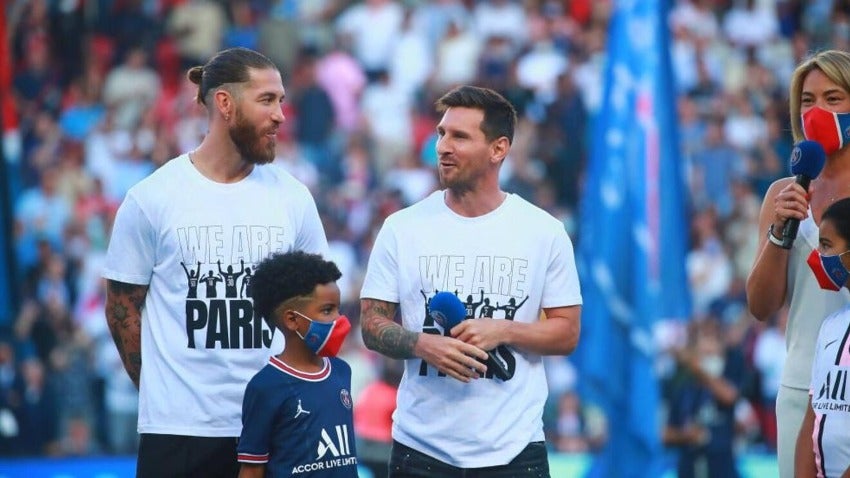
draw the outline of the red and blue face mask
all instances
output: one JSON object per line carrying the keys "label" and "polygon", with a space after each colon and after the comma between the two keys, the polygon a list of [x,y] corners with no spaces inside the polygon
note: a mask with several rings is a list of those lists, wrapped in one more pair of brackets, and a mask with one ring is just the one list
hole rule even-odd
{"label": "red and blue face mask", "polygon": [[304,337],[296,331],[310,349],[319,356],[332,357],[337,355],[345,339],[351,328],[350,320],[346,316],[341,315],[333,321],[329,322],[322,322],[314,320],[297,311],[293,311],[310,322],[310,325]]}
{"label": "red and blue face mask", "polygon": [[804,135],[807,140],[815,141],[821,145],[827,155],[832,154],[850,143],[850,113],[835,113],[816,106],[802,114],[802,126]]}
{"label": "red and blue face mask", "polygon": [[815,276],[820,287],[826,290],[839,291],[846,283],[850,277],[850,273],[841,261],[841,256],[850,251],[846,251],[840,254],[826,256],[821,254],[817,249],[814,249],[807,259],[808,264]]}

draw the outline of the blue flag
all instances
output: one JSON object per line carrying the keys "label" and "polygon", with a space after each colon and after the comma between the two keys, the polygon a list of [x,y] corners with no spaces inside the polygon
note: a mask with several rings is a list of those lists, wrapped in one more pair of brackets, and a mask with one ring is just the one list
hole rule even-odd
{"label": "blue flag", "polygon": [[595,121],[585,189],[581,207],[581,227],[578,251],[584,301],[581,338],[575,355],[580,371],[580,389],[584,399],[602,407],[609,420],[609,442],[595,458],[588,476],[601,477],[657,477],[663,473],[659,386],[654,367],[658,350],[654,338],[655,325],[663,320],[685,320],[690,314],[690,300],[685,265],[689,227],[686,218],[686,190],[680,162],[676,118],[676,92],[672,80],[667,22],[668,3],[663,0],[616,0],[611,17],[603,102]]}

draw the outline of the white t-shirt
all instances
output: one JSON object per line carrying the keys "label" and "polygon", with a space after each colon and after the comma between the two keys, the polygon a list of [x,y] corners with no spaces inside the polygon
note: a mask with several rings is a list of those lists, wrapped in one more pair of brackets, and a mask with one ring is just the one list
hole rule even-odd
{"label": "white t-shirt", "polygon": [[[508,195],[503,204],[488,214],[473,218],[458,216],[445,205],[443,191],[437,191],[420,202],[389,217],[378,234],[370,258],[361,296],[400,304],[404,328],[415,332],[444,333],[426,314],[427,299],[439,291],[455,292],[468,306],[469,316],[530,322],[539,320],[541,308],[578,305],[582,303],[572,244],[561,223],[545,212],[515,195]],[[543,440],[542,415],[547,389],[542,357],[503,346],[499,353],[514,374],[508,381],[486,377],[466,384],[447,376],[438,376],[437,370],[419,359],[406,360],[404,375],[399,388],[393,427],[394,440],[453,466],[473,468],[508,464],[530,442]]]}
{"label": "white t-shirt", "polygon": [[313,199],[307,188],[275,165],[259,166],[238,183],[224,184],[211,181],[196,170],[186,154],[179,156],[133,187],[118,211],[110,241],[103,276],[111,280],[149,286],[142,314],[142,360],[138,432],[212,437],[241,435],[241,401],[247,381],[267,363],[270,354],[283,348],[283,336],[270,330],[262,319],[254,317],[248,284],[254,267],[271,253],[298,249],[326,255],[328,246]]}
{"label": "white t-shirt", "polygon": [[850,306],[827,317],[822,324],[817,338],[810,391],[815,419],[812,439],[819,477],[840,477],[850,465],[850,386],[848,386],[848,375],[850,371]]}
{"label": "white t-shirt", "polygon": [[806,261],[811,251],[818,246],[818,229],[809,210],[809,216],[800,222],[798,234],[789,254],[787,278],[787,299],[790,303],[786,331],[786,341],[787,355],[782,374],[782,386],[806,390],[811,382],[811,360],[815,353],[814,346],[821,323],[828,315],[850,303],[850,292],[844,287],[838,292],[821,289]]}

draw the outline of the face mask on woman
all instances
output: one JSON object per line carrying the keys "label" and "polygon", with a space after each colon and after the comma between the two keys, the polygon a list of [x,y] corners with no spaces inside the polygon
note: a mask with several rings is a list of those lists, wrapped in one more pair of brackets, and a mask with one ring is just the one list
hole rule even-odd
{"label": "face mask on woman", "polygon": [[816,106],[802,114],[802,126],[804,135],[807,140],[815,141],[823,147],[826,154],[830,155],[842,148],[850,142],[850,113],[835,113]]}

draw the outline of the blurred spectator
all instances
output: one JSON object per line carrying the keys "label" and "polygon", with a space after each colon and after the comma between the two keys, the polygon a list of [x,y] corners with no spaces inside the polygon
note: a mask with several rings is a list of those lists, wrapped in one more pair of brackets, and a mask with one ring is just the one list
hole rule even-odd
{"label": "blurred spectator", "polygon": [[255,50],[259,47],[259,29],[256,21],[256,17],[253,11],[249,0],[235,0],[228,3],[231,23],[226,27],[221,47],[224,49],[236,47],[242,47]]}
{"label": "blurred spectator", "polygon": [[92,182],[92,190],[77,200],[75,214],[75,219],[85,231],[88,244],[92,251],[104,251],[108,242],[107,237],[111,223],[118,206],[117,202],[107,197],[103,188],[103,181],[98,177],[93,177]]}
{"label": "blurred spectator", "polygon": [[544,164],[546,176],[555,188],[557,203],[574,210],[578,209],[580,190],[580,179],[587,160],[588,148],[588,114],[583,100],[570,73],[565,73],[558,78],[556,99],[546,108],[545,119],[540,127],[539,149],[537,153]]}
{"label": "blurred spectator", "polygon": [[294,119],[294,137],[297,141],[300,152],[306,160],[313,164],[322,177],[322,183],[332,184],[339,181],[339,152],[334,149],[336,145],[332,140],[333,129],[335,124],[335,114],[330,97],[317,81],[316,70],[317,55],[313,50],[305,49],[301,53],[292,76],[290,100],[295,111]]}
{"label": "blurred spectator", "polygon": [[785,338],[785,329],[787,321],[788,308],[783,308],[774,317],[756,339],[754,354],[754,365],[759,373],[760,381],[760,396],[761,400],[758,412],[764,438],[769,450],[775,451],[777,442],[776,417],[776,399],[778,394],[784,362],[786,357]]}
{"label": "blurred spectator", "polygon": [[57,307],[66,308],[70,305],[71,299],[71,294],[68,286],[66,282],[66,266],[65,257],[58,254],[51,254],[46,265],[44,272],[39,279],[36,285],[35,298],[39,303],[48,304],[52,304]]}
{"label": "blurred spectator", "polygon": [[585,453],[597,451],[606,443],[608,434],[607,423],[603,413],[599,409],[582,404],[578,394],[569,390],[558,397],[557,419],[554,440],[556,450],[567,453]]}
{"label": "blurred spectator", "polygon": [[64,108],[59,120],[60,127],[65,135],[73,140],[82,141],[94,130],[107,111],[101,101],[101,88],[100,79],[95,76],[80,78],[71,85],[68,96],[69,104]]}
{"label": "blurred spectator", "polygon": [[101,450],[94,438],[92,434],[91,423],[90,419],[84,416],[73,416],[68,419],[66,427],[66,433],[63,435],[58,444],[58,453],[60,456],[83,457],[100,454]]}
{"label": "blurred spectator", "polygon": [[731,107],[727,115],[724,125],[724,136],[732,147],[739,151],[748,152],[754,150],[757,144],[766,138],[766,129],[765,120],[755,112],[749,98],[742,94],[738,94],[731,97]]}
{"label": "blurred spectator", "polygon": [[167,31],[177,42],[177,48],[183,62],[183,66],[187,68],[197,65],[203,65],[220,49],[222,40],[227,23],[226,15],[221,3],[213,0],[180,0],[170,13],[166,27]]}
{"label": "blurred spectator", "polygon": [[64,135],[57,121],[57,116],[47,110],[41,110],[35,113],[33,117],[28,119],[23,129],[23,157],[29,159],[21,165],[21,184],[25,188],[39,184],[42,170],[55,163],[55,158],[64,139]]}
{"label": "blurred spectator", "polygon": [[482,41],[470,30],[463,20],[457,19],[450,19],[444,34],[438,41],[436,47],[435,67],[429,86],[434,91],[445,90],[460,84],[474,82]]}
{"label": "blurred spectator", "polygon": [[62,93],[58,74],[51,63],[48,46],[43,39],[32,39],[27,47],[27,55],[23,56],[21,66],[15,73],[13,77],[13,85],[19,113],[24,118],[33,118],[41,111],[55,112],[59,109]]}
{"label": "blurred spectator", "polygon": [[399,191],[405,204],[410,205],[424,198],[438,188],[438,179],[433,170],[423,165],[419,157],[411,152],[399,157],[398,163],[386,173],[383,180],[383,184],[387,189]]}
{"label": "blurred spectator", "polygon": [[388,475],[388,465],[392,444],[392,416],[396,406],[396,392],[403,373],[403,361],[389,359],[382,356],[377,359],[379,372],[378,378],[367,386],[362,392],[354,405],[354,424],[359,463],[363,464],[375,477],[383,477]]}
{"label": "blurred spectator", "polygon": [[420,2],[415,8],[413,21],[415,29],[423,33],[433,51],[438,44],[445,36],[452,23],[461,24],[466,24],[470,19],[470,12],[462,0],[434,0],[432,1]]}
{"label": "blurred spectator", "polygon": [[397,165],[403,157],[409,154],[412,149],[412,116],[413,112],[411,98],[390,81],[389,74],[386,70],[374,73],[376,80],[365,89],[361,102],[362,119],[365,127],[374,142],[373,154],[375,171],[379,177],[383,177],[386,172]]}
{"label": "blurred spectator", "polygon": [[735,279],[745,281],[758,251],[758,215],[760,211],[760,197],[755,194],[750,185],[743,177],[732,181],[732,192],[735,203],[733,211],[724,227],[722,240],[727,245]]}
{"label": "blurred spectator", "polygon": [[156,137],[152,130],[144,127],[131,129],[116,129],[111,132],[110,138],[111,168],[110,175],[106,182],[108,186],[106,192],[111,201],[121,202],[131,187],[152,173],[156,169],[150,159]]}
{"label": "blurred spectator", "polygon": [[712,303],[723,296],[731,284],[732,278],[732,266],[718,229],[717,215],[711,207],[697,212],[692,224],[693,232],[693,248],[688,253],[686,259],[686,270],[690,285],[693,304],[693,312],[696,317],[701,317],[707,314]]}
{"label": "blurred spectator", "polygon": [[486,0],[477,2],[472,12],[472,28],[481,41],[485,42],[494,37],[500,37],[509,40],[515,50],[524,44],[527,34],[527,22],[524,8],[518,0]]}
{"label": "blurred spectator", "polygon": [[675,32],[680,28],[686,30],[698,38],[708,40],[715,40],[720,32],[719,23],[713,9],[713,0],[686,0],[674,2],[676,3],[670,14],[670,22]]}
{"label": "blurred spectator", "polygon": [[359,106],[361,93],[366,85],[366,77],[362,67],[358,64],[351,54],[350,36],[342,34],[337,34],[333,48],[320,59],[316,67],[317,80],[331,99],[335,111],[336,125],[343,134],[347,135],[357,128],[360,120]]}
{"label": "blurred spectator", "polygon": [[337,20],[337,28],[338,32],[351,37],[353,42],[353,51],[354,55],[360,63],[370,80],[375,80],[381,72],[386,71],[389,66],[394,44],[401,29],[404,15],[402,7],[393,0],[364,0],[363,2],[353,4],[343,11]]}
{"label": "blurred spectator", "polygon": [[726,477],[733,478],[739,476],[733,451],[735,435],[735,408],[743,381],[743,358],[739,351],[726,348],[720,323],[716,318],[691,322],[687,347],[673,350],[677,363],[677,369],[666,385],[667,402],[669,407],[668,418],[663,433],[663,443],[676,449],[678,453],[678,477],[691,478],[699,476]]}
{"label": "blurred spectator", "polygon": [[[117,58],[123,58],[126,51],[139,45],[145,48],[152,48],[160,35],[162,18],[156,18],[151,10],[146,8],[147,0],[117,0],[103,3],[99,19],[99,29],[105,33],[108,43],[114,47],[114,53]],[[169,1],[167,5],[173,5],[186,0]]]}
{"label": "blurred spectator", "polygon": [[354,304],[358,305],[360,284],[360,279],[362,272],[357,252],[353,244],[353,239],[346,228],[344,219],[338,213],[326,209],[320,214],[328,243],[328,251],[327,259],[335,263],[343,275],[336,282],[340,290],[341,303],[346,304]]}
{"label": "blurred spectator", "polygon": [[749,173],[755,193],[759,198],[763,197],[769,187],[774,181],[790,174],[790,159],[793,146],[792,141],[787,132],[782,130],[782,125],[788,122],[783,118],[778,118],[773,115],[768,115],[766,119],[766,137],[756,145],[756,150],[750,162],[751,169]]}
{"label": "blurred spectator", "polygon": [[297,143],[290,141],[286,141],[278,140],[276,146],[277,153],[274,162],[285,169],[297,179],[306,185],[312,191],[318,190],[320,183],[320,174],[315,164],[307,159],[302,152]]}
{"label": "blurred spectator", "polygon": [[395,87],[412,98],[416,95],[421,94],[421,89],[432,74],[434,63],[431,47],[424,33],[414,28],[413,19],[413,10],[409,9],[405,12],[399,35],[396,42],[388,65],[389,75]]}
{"label": "blurred spectator", "polygon": [[23,268],[28,268],[35,263],[36,256],[36,245],[39,240],[45,240],[53,249],[62,250],[62,237],[65,226],[72,216],[70,206],[63,197],[58,194],[57,185],[59,170],[53,166],[42,171],[40,185],[24,191],[17,203],[15,210],[15,220],[19,226],[17,233],[16,241],[19,248],[19,259]]}
{"label": "blurred spectator", "polygon": [[559,77],[566,73],[569,65],[568,60],[563,51],[559,50],[551,37],[544,37],[533,43],[530,49],[519,58],[517,66],[517,78],[519,85],[535,92],[535,99],[544,104],[548,104],[554,101]]}
{"label": "blurred spectator", "polygon": [[718,118],[711,118],[708,123],[704,143],[704,148],[694,154],[691,181],[691,193],[695,208],[702,209],[710,205],[715,208],[719,219],[724,220],[732,212],[733,204],[733,198],[731,192],[731,182],[734,177],[740,177],[746,173],[746,163],[740,154],[726,139],[723,128],[723,121]]}
{"label": "blurred spectator", "polygon": [[778,20],[773,8],[773,2],[764,2],[756,0],[745,0],[738,2],[732,2],[732,8],[726,12],[723,18],[723,30],[726,36],[733,45],[740,46],[760,46],[775,38],[778,34]]}
{"label": "blurred spectator", "polygon": [[24,360],[21,365],[20,372],[23,379],[23,384],[20,390],[20,397],[21,401],[18,418],[18,428],[21,434],[16,438],[18,451],[21,455],[54,455],[58,452],[59,424],[60,405],[58,397],[59,393],[49,382],[49,375],[43,364],[39,359],[33,357]]}
{"label": "blurred spectator", "polygon": [[123,129],[128,129],[137,127],[145,110],[152,105],[160,93],[161,84],[160,77],[148,64],[148,52],[142,47],[135,47],[128,50],[122,64],[112,69],[106,77],[103,89],[103,101],[105,106],[113,110],[113,117],[116,127]]}
{"label": "blurred spectator", "polygon": [[704,147],[704,139],[707,128],[707,123],[703,115],[700,114],[698,103],[688,95],[681,95],[678,101],[679,139],[681,144],[680,149],[685,167],[683,169],[687,176],[692,176],[694,173],[692,169],[694,166],[694,155]]}

